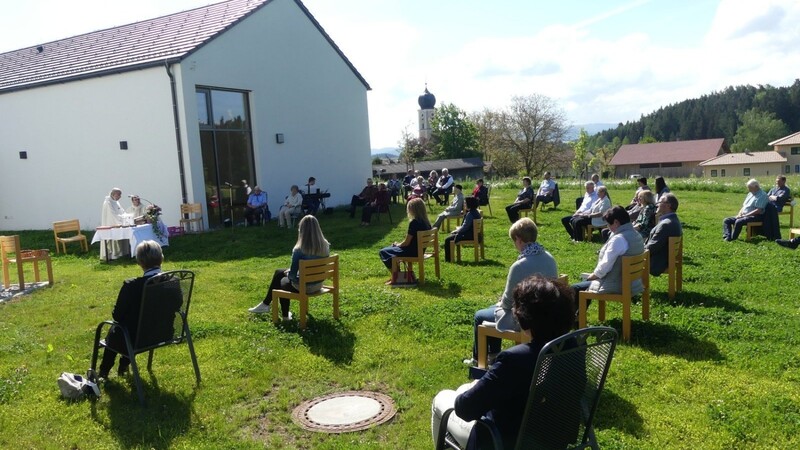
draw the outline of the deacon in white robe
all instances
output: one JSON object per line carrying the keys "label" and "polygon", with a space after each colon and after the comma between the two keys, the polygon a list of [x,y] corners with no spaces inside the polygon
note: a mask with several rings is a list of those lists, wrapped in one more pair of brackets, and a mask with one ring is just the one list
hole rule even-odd
{"label": "deacon in white robe", "polygon": [[[125,212],[119,202],[122,192],[119,188],[113,188],[107,197],[106,196],[102,206],[101,219],[101,226],[118,226],[123,224],[123,219]],[[130,254],[130,246],[128,240],[120,240],[110,241],[108,247],[109,254],[107,254],[106,241],[101,241],[100,257],[102,260],[111,259],[116,259]]]}
{"label": "deacon in white robe", "polygon": [[134,195],[131,199],[132,205],[127,209],[127,213],[131,215],[134,218],[136,218],[144,215],[146,210],[145,206],[141,204],[140,197]]}

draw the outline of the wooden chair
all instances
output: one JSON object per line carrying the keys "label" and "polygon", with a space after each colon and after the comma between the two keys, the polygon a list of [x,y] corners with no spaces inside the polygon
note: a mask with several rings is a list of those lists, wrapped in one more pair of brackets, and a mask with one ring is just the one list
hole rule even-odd
{"label": "wooden chair", "polygon": [[[277,289],[273,290],[271,305],[272,319],[276,324],[279,320],[279,298],[286,298],[299,300],[300,305],[299,316],[299,327],[301,331],[306,328],[308,309],[308,299],[330,293],[333,298],[333,317],[339,320],[339,256],[335,254],[324,258],[301,260],[299,267],[299,279],[300,293]],[[312,293],[306,293],[305,287],[309,283],[317,283],[324,282],[331,279],[331,285],[323,285],[320,290]]]}
{"label": "wooden chair", "polygon": [[202,205],[199,203],[192,203],[190,204],[181,204],[180,209],[180,213],[182,217],[179,221],[179,225],[187,232],[192,232],[193,224],[197,224],[198,232],[202,232],[204,228],[202,213]]}
{"label": "wooden chair", "polygon": [[599,320],[605,321],[605,301],[614,301],[622,303],[623,315],[622,335],[624,341],[629,341],[631,334],[631,306],[633,295],[631,291],[631,283],[637,279],[641,279],[645,289],[641,292],[642,300],[642,320],[649,320],[649,302],[650,298],[649,283],[649,253],[646,249],[641,255],[622,257],[622,275],[621,286],[622,292],[617,294],[583,291],[579,292],[579,328],[585,328],[587,323],[587,300],[592,299],[598,300]]}
{"label": "wooden chair", "polygon": [[[63,246],[63,253],[67,254],[66,247],[66,243],[76,242],[80,242],[81,249],[88,252],[88,244],[87,237],[82,234],[79,221],[78,219],[69,220],[54,222],[53,225],[54,236],[57,255]],[[68,233],[71,232],[76,232],[77,234],[65,237],[59,236],[62,233]]]}
{"label": "wooden chair", "polygon": [[[97,361],[101,347],[129,357],[140,403],[144,407],[145,401],[136,355],[148,352],[147,370],[152,373],[153,350],[166,346],[181,343],[186,340],[195,373],[197,386],[201,381],[201,376],[188,323],[188,312],[190,305],[195,275],[192,271],[179,270],[154,275],[146,280],[143,288],[139,312],[139,321],[134,330],[128,329],[121,323],[114,321],[102,321],[96,328],[91,365],[87,377],[95,381],[97,376]],[[106,327],[122,334],[123,342],[112,342],[102,338],[102,330]],[[131,339],[131,331],[136,331],[135,337]]]}
{"label": "wooden chair", "polygon": [[530,208],[520,209],[519,212],[520,216],[528,217],[528,214],[532,212],[533,216],[532,219],[534,223],[538,224],[537,217],[537,209],[539,208],[534,207]]}
{"label": "wooden chair", "polygon": [[49,285],[53,285],[53,274],[49,250],[44,249],[40,250],[22,250],[20,244],[20,239],[18,235],[0,236],[0,262],[2,262],[3,282],[4,288],[8,289],[10,286],[10,264],[16,264],[17,268],[19,287],[20,290],[24,290],[25,286],[23,265],[26,263],[32,263],[34,268],[34,277],[36,282],[40,282],[39,262],[44,261],[46,265]]}
{"label": "wooden chair", "polygon": [[424,283],[425,278],[424,265],[424,259],[433,258],[435,267],[436,278],[440,278],[439,246],[438,243],[438,228],[433,228],[430,230],[417,232],[417,256],[413,257],[403,256],[392,258],[392,272],[398,271],[400,262],[413,263],[417,263],[419,267],[419,283]]}
{"label": "wooden chair", "polygon": [[763,222],[759,221],[753,221],[755,222],[750,222],[746,223],[746,236],[745,240],[750,241],[753,235],[757,233],[757,229],[763,226]]}
{"label": "wooden chair", "polygon": [[789,215],[789,225],[790,229],[794,227],[794,223],[793,204],[796,200],[790,199],[790,201],[786,202],[783,207],[782,211],[777,214],[780,216]]}
{"label": "wooden chair", "polygon": [[682,274],[683,252],[683,246],[682,237],[669,237],[669,249],[667,273],[668,275],[668,295],[670,299],[674,298],[677,292],[682,291]]}
{"label": "wooden chair", "polygon": [[599,226],[600,227],[591,225],[593,224],[589,224],[585,226],[584,233],[584,240],[587,242],[591,242],[593,237],[593,234],[595,230],[599,233],[597,234],[600,235],[602,229],[607,228],[607,225]]}
{"label": "wooden chair", "polygon": [[799,235],[800,235],[800,228],[792,228],[790,231],[790,239],[792,239]]}
{"label": "wooden chair", "polygon": [[483,228],[483,219],[473,220],[473,235],[472,239],[455,242],[455,240],[451,240],[449,244],[450,246],[450,255],[456,255],[456,261],[461,263],[461,248],[466,245],[474,247],[474,254],[475,262],[479,262],[479,255],[481,259],[485,259],[485,248]]}
{"label": "wooden chair", "polygon": [[[488,368],[488,350],[487,337],[494,337],[513,341],[518,344],[529,342],[531,338],[522,331],[498,331],[494,322],[484,322],[478,326],[477,335],[477,367],[483,369]],[[569,286],[568,275],[564,274],[558,277],[558,281]]]}
{"label": "wooden chair", "polygon": [[[526,404],[517,438],[516,449],[598,449],[593,426],[593,422],[599,401],[609,370],[617,342],[617,331],[607,327],[592,327],[571,332],[548,343],[542,348],[535,365]],[[476,448],[503,450],[503,439],[495,423],[484,416],[476,421],[473,429],[477,442]],[[449,419],[455,408],[444,410],[435,439],[435,450],[443,450],[449,448],[461,450],[461,446],[448,431]]]}

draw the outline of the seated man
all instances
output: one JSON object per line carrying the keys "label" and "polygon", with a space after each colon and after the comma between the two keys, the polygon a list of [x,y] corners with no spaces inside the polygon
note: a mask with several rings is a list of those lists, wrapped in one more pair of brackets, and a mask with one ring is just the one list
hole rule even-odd
{"label": "seated man", "polygon": [[310,194],[314,194],[315,189],[318,193],[318,189],[314,188],[316,181],[315,177],[308,177],[308,182],[305,184],[306,188],[306,192],[303,197],[303,205],[305,212],[306,210],[308,214],[315,215],[320,206],[320,198]]}
{"label": "seated man", "polygon": [[396,204],[398,203],[398,198],[400,197],[400,193],[402,186],[401,181],[397,178],[397,174],[392,174],[390,180],[388,181],[387,186],[392,202]]}
{"label": "seated man", "polygon": [[357,206],[363,206],[373,201],[378,189],[373,183],[372,177],[366,180],[366,186],[362,190],[360,194],[352,196],[350,208],[350,218],[354,218],[355,212]]}
{"label": "seated man", "polygon": [[562,224],[573,241],[577,240],[576,232],[582,241],[583,235],[583,227],[591,222],[591,217],[589,217],[592,207],[598,199],[598,195],[595,191],[595,184],[588,180],[585,184],[585,193],[582,202],[573,214],[562,218]]}
{"label": "seated man", "polygon": [[666,270],[668,265],[669,251],[669,237],[682,237],[682,226],[676,214],[679,203],[675,195],[669,193],[661,196],[657,204],[656,217],[657,215],[657,224],[651,231],[649,236],[645,244],[645,249],[650,251],[650,274],[654,276],[658,276]]}
{"label": "seated man", "polygon": [[[538,235],[538,229],[535,223],[529,218],[522,218],[515,222],[509,229],[509,235],[519,254],[516,261],[510,267],[504,291],[497,303],[487,308],[477,311],[474,316],[474,334],[472,358],[466,359],[462,362],[469,365],[475,365],[477,361],[477,327],[485,321],[490,322],[495,322],[498,330],[503,331],[511,330],[518,331],[519,327],[511,314],[513,294],[515,288],[521,281],[531,275],[536,274],[551,278],[558,277],[557,264],[552,255],[540,244],[536,242]],[[487,342],[487,348],[490,358],[500,351],[501,342],[499,338],[488,337]]]}
{"label": "seated man", "polygon": [[269,220],[269,215],[267,203],[267,196],[266,192],[262,191],[259,186],[255,186],[249,196],[245,209],[245,215],[248,225],[253,225],[255,222],[260,221],[263,214],[267,214],[267,220]]}
{"label": "seated man", "polygon": [[[112,315],[113,319],[127,330],[132,343],[136,343],[136,335],[139,324],[139,316],[141,308],[141,303],[145,282],[151,277],[161,272],[161,264],[163,260],[163,256],[161,248],[157,242],[149,240],[145,240],[138,245],[135,250],[137,263],[145,273],[140,277],[126,280],[120,289]],[[98,377],[106,380],[118,354],[109,348],[105,348],[102,360],[99,368]],[[106,342],[113,348],[124,349],[125,343],[122,331],[117,328],[112,328],[106,338]],[[124,375],[130,364],[130,358],[121,355],[117,372],[119,376]],[[180,304],[174,306],[173,312],[179,308]]]}
{"label": "seated man", "polygon": [[[619,293],[623,290],[621,285],[622,275],[622,257],[638,255],[644,253],[644,243],[639,233],[632,227],[628,213],[622,206],[615,206],[606,212],[603,217],[612,233],[608,241],[601,247],[598,257],[598,262],[594,270],[581,282],[572,285],[576,299],[579,291],[589,291],[603,293]],[[637,278],[632,284],[632,291],[634,295],[641,293],[644,289],[641,279]]]}
{"label": "seated man", "polygon": [[531,178],[526,176],[522,180],[523,186],[521,190],[518,194],[514,203],[506,207],[507,214],[512,224],[516,222],[519,218],[519,210],[532,208],[533,202],[533,192],[531,186]]}
{"label": "seated man", "polygon": [[747,184],[748,193],[741,208],[736,216],[725,218],[723,222],[723,241],[732,241],[737,239],[740,233],[742,228],[746,223],[761,220],[766,206],[768,202],[768,196],[760,187],[758,181],[754,179],[750,179]]}
{"label": "seated man", "polygon": [[453,191],[454,197],[451,203],[443,212],[439,214],[432,227],[436,228],[440,228],[441,225],[447,217],[458,217],[464,212],[464,197],[462,193],[462,187],[460,184],[456,184]]}
{"label": "seated man", "polygon": [[[516,441],[528,403],[532,379],[540,351],[548,342],[570,332],[575,309],[573,296],[567,285],[537,274],[522,280],[513,291],[513,320],[532,340],[528,343],[517,345],[499,354],[495,362],[484,376],[475,382],[463,385],[457,391],[445,390],[438,393],[432,402],[432,436],[436,441],[444,411],[454,407],[454,413],[449,416],[447,430],[462,448],[476,448],[476,436],[473,432],[474,421],[484,416],[496,425],[505,448],[512,449],[516,447]],[[559,407],[580,410],[580,397],[562,399],[576,404],[560,404]],[[575,438],[566,432],[565,442]],[[579,368],[568,367],[573,370],[583,370]]]}
{"label": "seated man", "polygon": [[484,180],[479,178],[476,182],[476,186],[473,190],[472,195],[474,198],[478,199],[479,206],[484,206],[489,204],[489,195],[488,188],[484,184]]}
{"label": "seated man", "polygon": [[548,171],[544,173],[544,178],[541,183],[535,199],[534,208],[538,206],[540,203],[544,204],[549,203],[553,201],[553,194],[556,188],[556,184],[554,180],[551,179],[551,173]]}
{"label": "seated man", "polygon": [[[433,190],[432,195],[437,203],[437,204],[441,205],[445,205],[448,201],[450,192],[452,191],[452,186],[454,182],[453,177],[449,174],[449,170],[443,167],[441,175],[436,183],[435,190]],[[445,196],[443,200],[438,197],[441,195]]]}
{"label": "seated man", "polygon": [[416,184],[416,177],[412,169],[408,169],[407,173],[403,179],[402,183],[405,193],[406,198],[409,195],[413,188],[412,184]]}
{"label": "seated man", "polygon": [[[595,189],[599,188],[600,186],[604,186],[604,184],[600,179],[599,175],[597,173],[593,173],[590,178],[590,179],[595,185]],[[577,197],[575,201],[575,208],[578,209],[583,201],[583,197]]]}
{"label": "seated man", "polygon": [[767,193],[769,201],[774,204],[778,212],[782,212],[784,205],[791,199],[790,188],[786,184],[786,176],[781,175],[776,178],[776,185]]}

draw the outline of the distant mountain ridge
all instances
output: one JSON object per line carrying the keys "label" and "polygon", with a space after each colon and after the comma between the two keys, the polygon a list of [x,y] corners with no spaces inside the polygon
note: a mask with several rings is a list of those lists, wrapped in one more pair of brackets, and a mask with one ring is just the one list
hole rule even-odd
{"label": "distant mountain ridge", "polygon": [[618,124],[616,123],[591,123],[589,124],[584,124],[574,125],[568,128],[567,134],[565,137],[565,141],[571,141],[576,140],[579,136],[580,130],[583,129],[591,136],[606,130],[617,128]]}

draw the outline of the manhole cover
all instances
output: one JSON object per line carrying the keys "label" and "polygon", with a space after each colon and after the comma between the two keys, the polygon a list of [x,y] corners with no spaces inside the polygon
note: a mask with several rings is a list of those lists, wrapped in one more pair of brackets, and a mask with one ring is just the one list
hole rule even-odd
{"label": "manhole cover", "polygon": [[306,430],[331,433],[340,433],[364,430],[385,422],[391,419],[395,413],[394,404],[390,397],[380,393],[364,391],[350,391],[339,393],[331,394],[307,401],[295,408],[292,415],[295,422]]}

